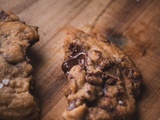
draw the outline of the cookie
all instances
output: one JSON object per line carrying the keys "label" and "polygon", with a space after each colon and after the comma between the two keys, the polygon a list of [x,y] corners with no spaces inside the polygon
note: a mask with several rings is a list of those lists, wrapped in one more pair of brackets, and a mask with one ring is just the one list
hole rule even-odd
{"label": "cookie", "polygon": [[39,40],[39,36],[37,30],[39,29],[36,27],[27,25],[22,21],[20,21],[18,17],[12,13],[7,13],[3,11],[0,11],[0,120],[37,120],[39,115],[39,109],[37,104],[34,99],[34,97],[30,94],[29,89],[30,91],[30,84],[32,79],[31,70],[32,72],[32,67],[30,63],[29,64],[30,61],[26,54],[27,49],[32,45]]}
{"label": "cookie", "polygon": [[95,33],[87,34],[82,31],[75,29],[71,28],[66,32],[67,34],[66,38],[64,42],[64,50],[65,54],[64,61],[62,65],[62,69],[66,75],[69,82],[68,88],[65,90],[65,94],[68,104],[67,108],[62,115],[64,120],[129,120],[134,113],[136,108],[135,104],[135,100],[139,93],[142,79],[141,74],[127,55],[125,55],[123,51],[100,35]]}

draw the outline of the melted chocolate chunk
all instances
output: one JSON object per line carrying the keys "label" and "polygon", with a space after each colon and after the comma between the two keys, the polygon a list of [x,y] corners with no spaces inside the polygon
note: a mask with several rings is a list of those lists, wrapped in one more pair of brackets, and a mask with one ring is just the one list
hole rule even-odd
{"label": "melted chocolate chunk", "polygon": [[64,73],[66,73],[74,66],[80,64],[80,65],[84,65],[85,64],[85,60],[86,58],[85,53],[81,52],[83,53],[80,53],[75,56],[71,57],[71,59],[68,59],[70,60],[64,62],[62,65],[62,69]]}

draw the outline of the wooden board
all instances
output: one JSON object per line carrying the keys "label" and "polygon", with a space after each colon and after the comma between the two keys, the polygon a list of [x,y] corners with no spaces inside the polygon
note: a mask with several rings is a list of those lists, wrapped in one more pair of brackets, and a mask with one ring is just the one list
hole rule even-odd
{"label": "wooden board", "polygon": [[85,31],[88,32],[92,31],[100,33],[124,50],[126,54],[130,57],[141,72],[144,79],[144,86],[141,97],[137,103],[137,111],[134,117],[134,120],[160,120],[160,50],[160,0],[11,0],[0,0],[0,9],[7,11],[11,11],[17,14],[22,20],[31,25],[35,25],[39,27],[40,40],[37,44],[33,46],[29,53],[34,69],[33,73],[35,84],[35,90],[34,94],[38,97],[41,108],[41,120],[61,120],[61,114],[67,104],[62,90],[67,86],[67,82],[61,69],[61,65],[63,60],[63,50],[62,48],[65,35],[62,31],[66,26],[72,26]]}

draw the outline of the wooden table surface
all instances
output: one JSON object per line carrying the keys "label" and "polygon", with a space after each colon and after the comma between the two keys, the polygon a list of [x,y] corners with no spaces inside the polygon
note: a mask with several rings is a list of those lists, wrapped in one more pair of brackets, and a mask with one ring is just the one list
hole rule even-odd
{"label": "wooden table surface", "polygon": [[144,82],[143,80],[144,87],[141,94],[142,94],[137,103],[137,110],[133,120],[160,120],[160,0],[0,0],[0,9],[7,11],[11,11],[18,15],[20,19],[31,25],[39,26],[40,41],[30,49],[29,54],[34,68],[33,77],[34,75],[35,87],[34,94],[38,97],[41,108],[41,120],[61,120],[61,114],[67,104],[62,90],[67,86],[67,82],[61,69],[61,65],[63,60],[63,43],[65,35],[63,29],[70,26],[89,32],[93,31],[98,32],[117,45],[130,57],[141,72],[143,76]]}

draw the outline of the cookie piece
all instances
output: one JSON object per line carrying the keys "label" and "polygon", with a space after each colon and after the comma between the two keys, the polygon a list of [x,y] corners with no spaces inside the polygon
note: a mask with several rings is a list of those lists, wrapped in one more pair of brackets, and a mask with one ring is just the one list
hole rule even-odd
{"label": "cookie piece", "polygon": [[65,91],[65,95],[67,99],[68,103],[68,108],[64,111],[62,116],[66,120],[129,120],[135,111],[135,99],[137,95],[138,95],[140,91],[141,81],[142,80],[141,75],[133,63],[124,53],[124,52],[100,35],[98,34],[87,34],[82,31],[70,28],[66,33],[67,33],[66,39],[64,43],[64,49],[65,53],[64,62],[62,65],[62,69],[67,76],[69,83],[69,87]]}
{"label": "cookie piece", "polygon": [[30,87],[30,83],[32,79],[32,75],[31,74],[32,68],[31,64],[29,64],[30,59],[26,56],[26,52],[28,48],[28,47],[32,45],[39,40],[39,36],[37,31],[38,29],[37,27],[31,26],[26,25],[24,22],[20,21],[18,17],[15,15],[11,13],[7,13],[3,11],[0,11],[0,119],[3,120],[37,120],[39,115],[39,109],[36,102],[35,101],[33,96],[31,95],[29,91]]}

